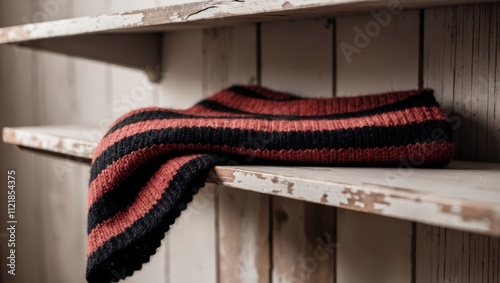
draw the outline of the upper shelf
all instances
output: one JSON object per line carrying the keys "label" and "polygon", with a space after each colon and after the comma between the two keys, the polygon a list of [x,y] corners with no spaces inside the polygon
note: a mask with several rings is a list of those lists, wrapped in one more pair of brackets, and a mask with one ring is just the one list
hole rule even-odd
{"label": "upper shelf", "polygon": [[367,12],[374,9],[386,9],[396,13],[402,9],[410,9],[442,6],[496,2],[495,0],[264,0],[223,0],[219,1],[203,1],[191,3],[102,15],[93,17],[84,17],[16,26],[0,28],[0,43],[17,43],[40,39],[88,34],[116,32],[161,32],[175,29],[196,27],[225,26],[237,23],[265,21],[272,19],[331,16],[343,13],[350,13]]}
{"label": "upper shelf", "polygon": [[359,13],[382,9],[386,10],[382,18],[391,13],[398,13],[405,9],[425,8],[429,7],[496,2],[496,0],[230,0],[213,1],[213,0],[117,13],[91,17],[83,17],[0,28],[0,44],[12,43],[27,47],[100,61],[145,71],[151,81],[158,82],[161,78],[162,32],[188,28],[203,28],[221,26],[228,26],[241,23],[261,22],[273,20],[321,17],[329,17],[344,13]]}
{"label": "upper shelf", "polygon": [[[500,164],[457,161],[442,169],[357,168],[349,167],[290,167],[268,166],[218,166],[210,173],[209,181],[228,187],[285,197],[298,200],[311,202],[424,223],[500,236]],[[25,148],[49,154],[69,157],[89,163],[102,132],[96,129],[74,126],[4,128],[3,135],[4,141]]]}

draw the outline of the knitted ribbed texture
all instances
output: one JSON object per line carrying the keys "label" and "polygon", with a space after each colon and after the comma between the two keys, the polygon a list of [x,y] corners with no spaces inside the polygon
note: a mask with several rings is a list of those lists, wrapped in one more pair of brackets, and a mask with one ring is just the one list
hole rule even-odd
{"label": "knitted ribbed texture", "polygon": [[113,282],[130,275],[154,254],[166,232],[203,184],[208,171],[215,165],[233,164],[334,165],[407,166],[443,166],[452,159],[451,128],[430,89],[346,98],[301,98],[257,87],[235,86],[211,96],[187,110],[175,110],[160,108],[146,108],[133,111],[118,119],[99,144],[94,155],[91,171],[88,210],[88,255],[87,280],[92,283]]}

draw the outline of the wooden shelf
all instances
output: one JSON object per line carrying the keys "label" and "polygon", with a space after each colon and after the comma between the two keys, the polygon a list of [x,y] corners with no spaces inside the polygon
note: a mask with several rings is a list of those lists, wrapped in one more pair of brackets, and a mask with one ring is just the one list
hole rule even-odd
{"label": "wooden shelf", "polygon": [[93,153],[98,142],[102,136],[101,132],[92,127],[72,126],[42,126],[38,127],[30,127],[8,128],[3,129],[3,142],[16,145],[23,149],[40,152],[49,155],[53,155],[66,158],[75,159],[83,162],[90,163]]}
{"label": "wooden shelf", "polygon": [[84,17],[29,24],[0,28],[0,44],[12,43],[27,47],[96,60],[144,70],[152,81],[159,81],[161,72],[158,62],[161,62],[161,32],[189,28],[203,28],[275,20],[317,17],[328,17],[345,13],[360,13],[378,9],[411,9],[441,6],[495,2],[495,0],[404,0],[397,1],[377,0],[273,0],[248,0],[244,1],[234,0],[232,1],[206,1],[124,12],[91,17]]}
{"label": "wooden shelf", "polygon": [[[218,166],[210,173],[209,181],[229,187],[343,208],[446,227],[500,236],[500,164],[459,161],[455,161],[444,169],[398,169],[394,168],[312,167],[242,166]],[[89,163],[99,136],[99,131],[77,126],[65,126],[61,127],[35,127],[3,128],[3,141],[25,148],[54,155],[73,157]]]}
{"label": "wooden shelf", "polygon": [[374,9],[388,9],[388,5],[395,5],[399,2],[402,8],[409,9],[466,4],[477,4],[497,1],[491,0],[402,0],[398,1],[377,0],[273,0],[263,1],[257,0],[236,1],[205,1],[117,13],[91,17],[85,17],[7,27],[0,29],[0,43],[14,43],[40,39],[108,32],[159,32],[184,28],[219,26],[226,26],[238,23],[266,21],[278,18],[296,18],[330,16],[344,13],[367,12]]}

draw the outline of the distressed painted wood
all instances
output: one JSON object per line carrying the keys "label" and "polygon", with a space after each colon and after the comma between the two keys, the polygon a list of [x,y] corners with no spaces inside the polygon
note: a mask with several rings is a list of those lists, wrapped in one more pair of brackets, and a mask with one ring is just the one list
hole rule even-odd
{"label": "distressed painted wood", "polygon": [[[341,13],[351,12],[366,12],[376,9],[386,9],[393,8],[400,3],[406,9],[484,2],[495,2],[491,0],[484,0],[480,1],[472,0],[405,0],[397,1],[375,0],[350,0],[346,1],[332,0],[283,0],[261,1],[257,0],[239,1],[232,1],[227,0],[218,2],[208,1],[181,4],[123,12],[127,5],[120,6],[119,13],[108,14],[99,16],[87,17],[9,27],[0,29],[0,43],[12,43],[47,38],[78,35],[101,32],[152,31],[162,31],[181,28],[192,27],[229,25],[246,22],[258,22],[285,17],[292,18],[330,16]],[[144,7],[150,5],[140,5],[134,7]],[[117,1],[111,2],[116,5]]]}
{"label": "distressed painted wood", "polygon": [[[382,11],[370,15],[350,16],[337,18],[336,56],[337,68],[337,79],[336,84],[337,96],[350,96],[396,90],[414,89],[418,87],[419,15],[417,11],[402,12],[400,8],[392,12]],[[355,213],[345,210],[339,210],[337,217],[338,232],[337,239],[339,246],[337,257],[337,282],[368,282],[407,283],[411,282],[411,238],[412,230],[410,222],[376,217],[372,215]],[[410,171],[394,170],[387,173],[384,177],[386,185],[396,188],[407,182],[414,181]],[[417,211],[408,210],[408,214],[402,219],[413,220]],[[418,212],[440,211],[439,206],[432,208],[423,208]],[[368,176],[358,175],[360,182],[370,183]],[[396,209],[392,201],[388,201],[388,210]],[[368,197],[377,202],[377,192]],[[365,203],[363,211],[370,210],[371,205]],[[360,198],[365,198],[361,192]]]}
{"label": "distressed painted wood", "polygon": [[[333,97],[332,88],[333,69],[332,62],[332,28],[328,26],[326,19],[285,23],[275,23],[263,24],[261,37],[262,43],[262,85],[308,97]],[[334,282],[334,252],[332,248],[325,252],[317,254],[323,245],[327,245],[335,239],[335,227],[334,208],[281,198],[273,198],[272,206],[272,282]],[[273,190],[277,190],[276,183]]]}
{"label": "distressed painted wood", "polygon": [[269,196],[253,192],[236,190],[223,186],[219,188],[219,212],[218,216],[219,230],[219,255],[218,259],[219,271],[219,282],[238,282],[247,283],[256,282],[263,283],[270,282],[270,272],[271,267],[270,263],[269,202]]}
{"label": "distressed painted wood", "polygon": [[[500,81],[499,71],[500,65],[500,32],[498,28],[500,9],[500,4],[426,10],[424,16],[423,72],[424,86],[434,88],[436,96],[448,113],[454,129],[454,138],[456,145],[456,157],[484,161],[500,161],[500,121],[499,117]],[[416,228],[416,251],[415,282],[500,282],[500,264],[499,237],[481,235],[417,223]]]}
{"label": "distressed painted wood", "polygon": [[323,206],[306,202],[281,198],[274,198],[273,207],[273,263],[272,282],[334,282],[335,275],[334,268],[336,250],[337,246],[335,240],[335,209],[331,207]]}
{"label": "distressed painted wood", "polygon": [[[321,236],[310,243],[309,257],[297,257],[295,263],[278,265],[283,272],[283,266],[291,266],[289,281],[302,279],[293,271],[308,265],[312,267],[316,247],[322,256],[331,248],[339,253],[337,282],[348,282],[341,272],[348,269],[361,275],[375,274],[367,282],[382,278],[389,282],[408,270],[408,250],[399,248],[408,244],[408,232],[394,227],[406,226],[408,222],[388,217],[416,221],[414,282],[499,282],[499,237],[442,228],[449,227],[498,236],[498,194],[499,165],[484,163],[464,162],[453,164],[446,169],[419,170],[371,169],[353,172],[352,168],[287,168],[217,167],[210,182],[224,185],[228,197],[243,192],[247,201],[233,200],[233,206],[218,206],[206,201],[216,196],[215,187],[205,188],[187,213],[192,213],[175,226],[161,249],[144,271],[133,276],[128,282],[214,282],[232,278],[252,280],[255,273],[235,273],[251,271],[254,265],[245,265],[239,270],[217,266],[217,237],[224,240],[230,254],[228,258],[244,258],[250,263],[254,250],[242,249],[257,238],[245,236],[264,229],[248,217],[231,217],[229,211],[260,217],[266,214],[266,207],[257,200],[268,194],[296,199],[274,207],[273,222],[280,233],[295,233],[304,229],[303,218],[322,218],[316,207],[320,204],[342,207],[340,218],[353,225],[341,225],[343,238],[351,237],[351,242]],[[162,51],[165,82],[154,88],[141,73],[82,60],[64,59],[51,55],[32,55],[9,46],[1,47],[2,73],[2,91],[15,94],[1,97],[2,105],[17,105],[0,114],[2,124],[69,123],[93,123],[98,127],[63,131],[61,135],[43,130],[31,139],[11,128],[5,136],[15,144],[21,140],[43,152],[58,152],[68,158],[80,154],[71,143],[89,142],[88,151],[80,157],[88,162],[96,142],[113,119],[128,110],[146,105],[189,107],[211,89],[227,82],[255,82],[240,65],[257,62],[243,56],[235,56],[227,62],[232,72],[212,73],[213,77],[203,76],[206,54],[220,56],[213,68],[224,66],[224,52],[201,54],[202,36],[200,32],[184,32],[166,34]],[[498,162],[500,133],[498,129],[500,65],[498,30],[498,4],[492,5],[429,10],[425,11],[423,62],[423,84],[437,90],[436,94],[446,108],[457,113],[451,120],[463,119],[457,130],[458,156],[467,159]],[[82,282],[84,226],[84,202],[88,167],[63,160],[36,159],[3,146],[1,155],[6,161],[1,166],[16,166],[25,176],[20,186],[31,189],[19,193],[25,209],[20,211],[24,224],[18,232],[20,248],[19,280],[29,282]],[[406,56],[407,48],[381,50],[387,43],[376,45],[383,32],[358,54],[354,54],[348,67],[337,64],[338,96],[410,87],[407,78],[414,77],[414,68],[401,68],[402,63],[418,64],[418,56]],[[263,69],[264,79],[270,74],[277,77],[270,86],[302,94],[323,95],[323,91],[317,91],[329,78],[319,76],[326,68],[312,52],[291,50],[275,58],[274,69]],[[395,254],[403,260],[391,264],[391,275],[377,266],[366,267],[366,258],[384,262]],[[39,245],[36,241],[52,241],[59,238],[63,229],[71,231],[72,239],[64,239],[59,247]],[[412,33],[401,32],[396,37],[413,47],[419,45]],[[54,260],[69,268],[50,269],[34,258]],[[228,19],[207,24],[226,25],[242,20],[254,21],[262,17],[255,14],[252,18]],[[41,237],[32,238],[36,226],[54,230]],[[50,106],[44,97],[60,97],[64,91],[64,98]],[[325,189],[312,197],[310,190],[319,184]],[[126,4],[115,4],[112,11],[127,10]],[[243,227],[240,238],[228,227]],[[23,15],[9,15],[8,24],[13,23]],[[71,226],[57,224],[68,219],[76,220]],[[299,182],[292,194],[288,193],[289,184]],[[278,35],[286,38],[291,31],[276,31]],[[286,61],[288,53],[297,55],[291,63]],[[99,12],[111,12],[106,2]],[[3,21],[6,4],[2,2],[0,8]],[[134,9],[151,5],[136,2]],[[333,178],[342,175],[352,176],[348,180]],[[372,19],[357,24],[363,29]],[[288,17],[310,17],[314,11],[307,15],[292,15]],[[293,72],[302,65],[307,72]],[[53,68],[45,77],[40,75],[46,69]],[[297,241],[293,239],[285,244],[293,247]],[[227,224],[228,230],[222,231],[221,221]],[[392,71],[379,72],[380,65]],[[279,65],[286,67],[280,78]],[[391,246],[382,245],[380,239],[390,242]],[[302,84],[290,84],[286,77]],[[204,20],[192,26],[206,25]],[[33,192],[41,184],[46,188]],[[64,192],[69,186],[75,192]],[[61,211],[66,215],[52,217]],[[327,220],[316,225],[329,225]],[[150,30],[164,29],[163,25]],[[194,34],[196,39],[185,40]],[[53,206],[44,210],[39,206]],[[233,81],[230,77],[242,75]],[[196,52],[187,51],[195,46]],[[314,64],[306,65],[311,58]]]}
{"label": "distressed painted wood", "polygon": [[211,174],[213,181],[231,187],[270,194],[375,214],[389,216],[431,224],[499,235],[499,189],[497,185],[500,177],[499,164],[455,161],[445,169],[416,169],[405,173],[404,182],[391,186],[389,177],[398,169],[380,168],[335,168],[295,167],[291,168],[254,166],[218,167]]}
{"label": "distressed painted wood", "polygon": [[[230,189],[222,187],[218,191],[216,202],[218,211],[217,217],[218,225],[218,282],[222,283],[243,282],[255,282],[266,283],[270,282],[270,255],[269,196],[252,192]],[[203,34],[203,92],[208,95],[234,84],[251,84],[256,82],[257,72],[257,37],[255,25],[228,28],[206,29]]]}
{"label": "distressed painted wood", "polygon": [[10,143],[20,146],[45,152],[78,158],[82,158],[88,162],[92,159],[92,154],[101,135],[88,135],[86,134],[94,132],[94,128],[89,128],[78,126],[45,126],[41,127],[3,128],[3,142]]}
{"label": "distressed painted wood", "polygon": [[438,282],[490,282],[495,283],[500,282],[500,237],[476,234],[433,226],[427,225],[419,225],[416,235],[416,275],[415,282],[437,283]]}
{"label": "distressed painted wood", "polygon": [[500,156],[500,49],[500,30],[498,26],[500,13],[498,4],[439,9],[425,10],[424,64],[423,68],[424,86],[435,89],[435,95],[448,112],[454,128],[454,138],[456,145],[456,157],[465,159],[500,162]]}

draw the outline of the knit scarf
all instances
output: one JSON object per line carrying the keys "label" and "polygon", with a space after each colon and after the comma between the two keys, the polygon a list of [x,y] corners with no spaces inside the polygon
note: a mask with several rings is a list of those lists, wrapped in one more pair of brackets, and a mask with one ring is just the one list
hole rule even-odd
{"label": "knit scarf", "polygon": [[450,162],[453,152],[451,129],[445,114],[436,101],[431,90],[427,89],[354,97],[328,98],[303,98],[255,86],[233,86],[203,100],[187,110],[177,110],[161,108],[142,108],[124,115],[115,122],[96,148],[92,162],[88,203],[88,263],[86,276],[89,283],[113,282],[129,276],[154,254],[166,232],[201,187],[210,169],[217,165],[238,164],[310,165],[333,166],[338,165],[361,166],[397,166],[406,165],[431,167],[442,166]]}

